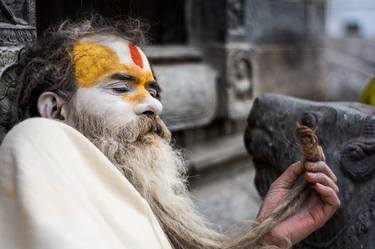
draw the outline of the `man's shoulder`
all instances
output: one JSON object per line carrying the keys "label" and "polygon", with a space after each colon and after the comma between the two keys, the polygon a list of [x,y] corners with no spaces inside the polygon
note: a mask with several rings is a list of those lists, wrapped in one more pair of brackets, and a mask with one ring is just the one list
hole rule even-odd
{"label": "man's shoulder", "polygon": [[31,118],[23,121],[18,124],[11,129],[5,137],[2,146],[11,144],[16,147],[23,145],[37,145],[45,144],[47,146],[54,146],[58,140],[63,140],[69,137],[73,137],[85,140],[85,137],[73,128],[61,122],[49,119],[43,118]]}
{"label": "man's shoulder", "polygon": [[50,119],[44,118],[30,118],[23,121],[16,125],[9,131],[8,135],[11,136],[14,134],[31,135],[31,137],[34,132],[41,132],[43,133],[48,132],[52,130],[54,131],[58,131],[64,129],[69,126],[61,122]]}
{"label": "man's shoulder", "polygon": [[19,165],[27,165],[26,161],[31,162],[35,165],[39,164],[46,164],[50,165],[56,162],[61,162],[62,165],[73,163],[74,164],[79,160],[73,160],[74,158],[82,160],[89,158],[101,158],[101,160],[106,160],[104,155],[97,149],[95,145],[79,132],[70,126],[58,121],[42,118],[30,118],[16,125],[6,136],[0,148],[0,157],[12,158],[25,163]]}

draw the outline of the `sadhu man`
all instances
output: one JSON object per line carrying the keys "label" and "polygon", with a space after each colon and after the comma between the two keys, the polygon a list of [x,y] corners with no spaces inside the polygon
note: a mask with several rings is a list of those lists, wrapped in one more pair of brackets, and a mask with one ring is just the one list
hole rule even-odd
{"label": "sadhu man", "polygon": [[[162,105],[159,100],[161,90],[145,54],[140,47],[142,43],[139,30],[128,28],[121,33],[114,27],[97,25],[89,20],[75,23],[66,22],[54,30],[47,31],[30,47],[25,50],[19,61],[19,95],[16,101],[14,127],[7,135],[0,150],[0,249],[70,249],[121,248],[140,249],[167,248],[184,249],[243,248],[234,243],[231,237],[214,230],[196,209],[187,189],[184,162],[180,153],[170,145],[171,135],[159,116],[162,111]],[[323,225],[335,212],[340,204],[337,194],[336,178],[327,165],[321,162],[307,164],[305,173],[301,162],[297,162],[289,167],[272,185],[259,211],[256,221],[261,223],[290,191],[297,178],[303,174],[314,190],[304,204],[289,217],[278,224],[263,238],[261,246],[288,247],[287,241],[294,245]]]}

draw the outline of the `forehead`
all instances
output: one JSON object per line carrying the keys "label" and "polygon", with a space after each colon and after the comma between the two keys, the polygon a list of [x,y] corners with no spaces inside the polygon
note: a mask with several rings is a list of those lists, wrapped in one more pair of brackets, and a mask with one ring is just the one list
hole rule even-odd
{"label": "forehead", "polygon": [[78,82],[81,87],[90,87],[101,77],[117,72],[126,72],[139,75],[147,74],[152,74],[150,66],[146,56],[141,49],[130,42],[119,37],[113,36],[106,36],[95,36],[78,40],[73,46],[73,61],[75,68],[76,77]]}
{"label": "forehead", "polygon": [[147,71],[151,71],[150,66],[146,56],[141,49],[132,43],[120,37],[112,35],[100,35],[80,40],[80,42],[90,42],[105,46],[114,52],[118,57],[120,64],[134,64],[141,68],[141,69]]}

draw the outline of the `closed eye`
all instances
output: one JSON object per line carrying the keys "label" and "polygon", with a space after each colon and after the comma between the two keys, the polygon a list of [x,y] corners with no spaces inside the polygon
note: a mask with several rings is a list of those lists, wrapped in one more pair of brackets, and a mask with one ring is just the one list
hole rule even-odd
{"label": "closed eye", "polygon": [[126,93],[130,91],[129,87],[125,86],[120,86],[122,87],[113,87],[112,90],[117,93]]}
{"label": "closed eye", "polygon": [[112,92],[116,94],[121,94],[129,92],[132,90],[131,86],[126,82],[120,81],[122,82],[113,82],[104,87],[106,88],[105,89]]}

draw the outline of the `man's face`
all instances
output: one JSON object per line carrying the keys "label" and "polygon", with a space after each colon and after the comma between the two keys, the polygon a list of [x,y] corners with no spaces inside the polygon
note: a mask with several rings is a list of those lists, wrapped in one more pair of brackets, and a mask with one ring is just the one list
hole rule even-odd
{"label": "man's face", "polygon": [[154,77],[147,59],[143,52],[136,46],[121,38],[107,35],[108,36],[97,36],[90,38],[85,38],[77,42],[73,47],[73,57],[75,69],[75,75],[78,86],[75,100],[75,104],[78,109],[85,110],[88,114],[98,116],[112,123],[123,124],[133,120],[140,114],[152,114],[156,116],[160,114],[162,110],[162,106],[159,100],[160,88]]}
{"label": "man's face", "polygon": [[188,190],[186,184],[184,160],[179,152],[174,150],[170,144],[170,133],[165,125],[158,116],[162,110],[162,106],[158,99],[160,89],[155,80],[146,57],[140,49],[128,42],[120,38],[111,36],[97,36],[93,38],[80,40],[73,46],[73,56],[78,89],[72,103],[72,124],[97,147],[132,184],[147,201],[171,240],[175,244],[185,248],[213,248],[222,237],[208,227],[205,220],[196,212]]}

